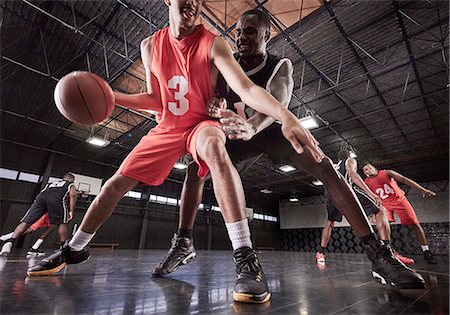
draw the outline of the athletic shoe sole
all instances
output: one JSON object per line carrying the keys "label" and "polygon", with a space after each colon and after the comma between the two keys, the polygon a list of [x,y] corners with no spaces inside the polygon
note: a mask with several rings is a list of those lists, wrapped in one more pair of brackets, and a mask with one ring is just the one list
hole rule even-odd
{"label": "athletic shoe sole", "polygon": [[427,288],[425,282],[421,282],[419,281],[416,283],[406,284],[408,285],[401,284],[397,285],[391,281],[374,271],[372,271],[372,276],[375,281],[383,285],[389,285],[395,288],[400,289],[423,289]]}
{"label": "athletic shoe sole", "polygon": [[163,271],[157,272],[152,273],[153,276],[164,276],[171,273],[175,272],[181,265],[185,265],[189,263],[195,259],[196,257],[196,252],[192,252],[194,253],[191,253],[178,264],[177,264],[170,269],[166,270],[166,272]]}
{"label": "athletic shoe sole", "polygon": [[260,304],[265,303],[269,301],[271,297],[271,295],[269,292],[265,292],[261,294],[257,295],[251,294],[240,293],[233,291],[233,297],[234,301],[238,302]]}
{"label": "athletic shoe sole", "polygon": [[[27,275],[30,276],[45,276],[52,275],[58,272],[62,269],[68,264],[64,262],[64,263],[51,269],[39,271],[27,271]],[[87,259],[77,264],[83,264],[89,260],[91,256],[90,255]]]}

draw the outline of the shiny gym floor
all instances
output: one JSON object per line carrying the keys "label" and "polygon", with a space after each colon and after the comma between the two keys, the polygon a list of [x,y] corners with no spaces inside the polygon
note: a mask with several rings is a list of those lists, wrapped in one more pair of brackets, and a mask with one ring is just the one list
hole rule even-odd
{"label": "shiny gym floor", "polygon": [[417,262],[412,266],[423,275],[429,288],[422,290],[398,290],[380,285],[371,279],[369,261],[361,254],[328,254],[326,265],[316,265],[313,253],[264,251],[259,255],[272,292],[271,302],[261,305],[251,305],[232,302],[232,293],[235,277],[234,266],[230,251],[198,251],[197,259],[165,278],[151,278],[151,270],[166,253],[161,250],[116,250],[94,249],[90,260],[84,264],[68,266],[54,276],[26,277],[27,265],[36,262],[34,258],[26,259],[24,251],[16,249],[7,257],[0,257],[0,314],[287,314],[449,314],[449,261],[447,256],[438,256],[438,265],[427,265],[421,256],[412,256]]}

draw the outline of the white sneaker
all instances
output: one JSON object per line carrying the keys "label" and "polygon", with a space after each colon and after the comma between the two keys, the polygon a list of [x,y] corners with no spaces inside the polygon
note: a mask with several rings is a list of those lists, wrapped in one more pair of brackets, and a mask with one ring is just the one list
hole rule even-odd
{"label": "white sneaker", "polygon": [[0,256],[7,256],[11,251],[13,244],[12,242],[6,242],[2,247],[0,254]]}

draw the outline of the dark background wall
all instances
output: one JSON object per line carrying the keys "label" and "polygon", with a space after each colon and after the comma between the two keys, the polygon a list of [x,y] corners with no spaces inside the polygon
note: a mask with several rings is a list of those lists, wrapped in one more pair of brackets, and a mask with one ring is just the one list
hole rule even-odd
{"label": "dark background wall", "polygon": [[[289,251],[300,251],[313,252],[317,250],[320,240],[322,229],[326,220],[325,200],[323,196],[300,199],[299,203],[280,202],[281,249]],[[424,198],[416,190],[404,188],[407,193],[407,197],[413,206],[429,242],[431,250],[438,255],[449,255],[449,197],[448,182],[434,182],[432,183],[422,183],[423,186],[436,192],[437,196]],[[362,252],[362,247],[358,238],[354,235],[345,217],[341,223],[337,223],[333,231],[328,247],[329,252],[356,253]],[[404,254],[420,254],[421,250],[419,242],[411,231],[405,226],[401,225],[397,217],[396,223],[391,224],[393,246]]]}

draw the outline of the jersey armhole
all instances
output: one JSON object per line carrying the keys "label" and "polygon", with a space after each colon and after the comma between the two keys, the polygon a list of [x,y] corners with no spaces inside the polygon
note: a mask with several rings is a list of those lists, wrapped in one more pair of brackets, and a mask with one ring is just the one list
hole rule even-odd
{"label": "jersey armhole", "polygon": [[270,92],[270,89],[271,83],[273,79],[278,72],[282,65],[286,62],[291,61],[287,58],[282,58],[277,64],[274,69],[266,84],[266,85],[265,89]]}

